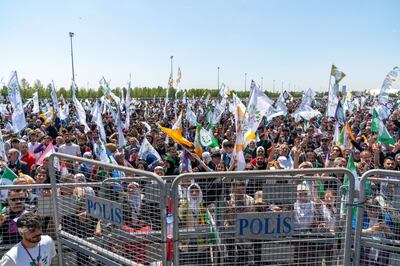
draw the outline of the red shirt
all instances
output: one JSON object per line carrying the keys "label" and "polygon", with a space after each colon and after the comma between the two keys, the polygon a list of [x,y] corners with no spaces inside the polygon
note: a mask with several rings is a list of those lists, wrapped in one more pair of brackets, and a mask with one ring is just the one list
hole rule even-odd
{"label": "red shirt", "polygon": [[30,172],[32,168],[32,166],[36,163],[36,159],[35,157],[32,153],[28,152],[24,155],[26,156],[21,157],[21,159],[20,160],[27,163],[28,164],[28,168]]}

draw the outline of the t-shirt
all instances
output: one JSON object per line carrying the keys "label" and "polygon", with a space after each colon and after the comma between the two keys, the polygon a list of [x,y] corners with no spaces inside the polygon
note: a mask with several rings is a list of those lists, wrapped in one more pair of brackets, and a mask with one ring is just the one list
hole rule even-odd
{"label": "t-shirt", "polygon": [[[56,253],[54,241],[48,236],[42,234],[40,243],[36,247],[27,249],[35,261],[36,264],[39,253],[39,245],[40,247],[40,258],[39,258],[41,266],[47,266],[51,265],[52,258],[56,257]],[[2,258],[0,261],[0,266],[6,266],[27,265],[31,265],[32,261],[28,253],[25,249],[20,242],[9,250]]]}
{"label": "t-shirt", "polygon": [[59,151],[61,153],[68,154],[68,155],[81,157],[81,153],[79,145],[77,145],[73,143],[70,144],[72,145],[68,145],[64,144],[60,146]]}

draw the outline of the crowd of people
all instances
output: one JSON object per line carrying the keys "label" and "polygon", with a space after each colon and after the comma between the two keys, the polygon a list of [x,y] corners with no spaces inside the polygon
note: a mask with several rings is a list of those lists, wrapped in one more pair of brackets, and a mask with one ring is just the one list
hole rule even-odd
{"label": "crowd of people", "polygon": [[[11,124],[11,113],[1,113],[1,124],[5,157],[1,162],[3,180],[9,169],[15,173],[14,184],[50,184],[48,157],[49,145],[56,152],[88,159],[101,160],[100,143],[104,142],[108,157],[112,157],[112,163],[131,168],[152,172],[159,176],[172,176],[190,172],[216,172],[237,170],[236,134],[235,117],[229,108],[224,109],[218,123],[210,125],[209,115],[214,112],[220,99],[178,99],[166,103],[163,99],[134,100],[122,110],[119,120],[128,122],[123,131],[124,145],[120,145],[118,130],[117,106],[107,106],[101,116],[103,128],[99,128],[99,124],[91,111],[98,100],[83,102],[88,129],[80,122],[73,103],[60,102],[60,108],[69,110],[69,115],[63,120],[54,111],[50,119],[39,113],[32,113],[32,105],[24,106],[27,126],[22,132],[14,133]],[[372,131],[373,115],[371,108],[374,103],[373,98],[368,98],[364,106],[358,106],[346,111],[347,123],[353,136],[348,146],[335,141],[336,118],[321,115],[299,121],[291,115],[300,104],[300,100],[288,97],[286,101],[287,114],[275,117],[271,120],[264,116],[253,139],[249,140],[244,147],[245,171],[316,168],[348,168],[350,157],[354,162],[357,177],[372,169],[400,170],[400,111],[393,106],[390,116],[383,122],[395,144],[380,143],[377,133]],[[223,222],[228,226],[233,221],[229,217],[243,207],[249,212],[262,210],[281,211],[284,206],[264,203],[262,195],[263,184],[234,181],[228,192],[221,192],[216,182],[204,183],[194,180],[180,186],[180,222],[183,227],[206,223],[205,218],[206,209],[218,200],[219,193],[227,193],[227,212]],[[311,183],[296,182],[296,188],[298,195],[292,208],[295,212],[295,223],[298,228],[324,227],[333,232],[337,230],[334,219],[340,208],[335,202],[340,186],[329,182]],[[400,227],[397,213],[388,210],[398,209],[400,203],[397,199],[398,187],[384,182],[371,182],[368,186],[369,200],[365,214],[364,233],[369,234],[378,234],[387,238],[398,240]],[[52,194],[50,189],[38,189],[30,191],[18,190],[2,191],[0,225],[3,244],[17,243],[21,239],[16,226],[16,219],[29,208],[34,208],[38,198]],[[201,146],[201,153],[192,147],[177,144],[161,127],[172,128],[176,123],[181,112],[185,113],[189,108],[196,111],[196,126],[183,116],[181,123],[182,136],[194,143],[199,128],[210,128],[217,145]],[[113,176],[92,163],[67,163],[66,171],[59,170],[59,182],[97,182]],[[389,256],[378,256],[379,250],[367,250],[362,255],[381,265],[387,265]],[[131,200],[131,226],[135,227],[140,216],[141,202]],[[313,107],[322,114],[326,113],[327,100],[322,98],[313,101]],[[145,138],[157,152],[143,153],[141,146]],[[129,189],[140,191],[140,182],[126,186],[122,192],[128,193]],[[48,103],[42,102],[40,108],[44,112],[51,108]],[[262,256],[254,244],[253,259]],[[338,173],[337,177],[341,184],[345,183],[345,176]],[[196,239],[200,247],[203,240]],[[97,191],[85,191],[94,195]],[[92,229],[94,233],[96,227],[94,222]],[[105,134],[105,141],[102,136],[102,129]],[[201,263],[208,262],[204,257]],[[182,246],[183,251],[189,248]]]}

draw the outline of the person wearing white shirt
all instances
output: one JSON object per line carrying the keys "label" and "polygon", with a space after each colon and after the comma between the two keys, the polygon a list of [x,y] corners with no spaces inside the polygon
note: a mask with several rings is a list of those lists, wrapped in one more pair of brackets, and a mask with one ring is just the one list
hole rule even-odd
{"label": "person wearing white shirt", "polygon": [[0,266],[32,265],[39,266],[47,266],[51,265],[52,260],[56,255],[56,251],[54,241],[49,236],[41,235],[41,218],[37,214],[30,212],[25,212],[17,221],[17,225],[18,231],[22,238],[22,241],[17,244],[13,247],[4,255],[0,261]]}
{"label": "person wearing white shirt", "polygon": [[66,154],[73,156],[81,157],[81,153],[79,145],[72,143],[71,134],[72,133],[67,132],[66,134],[65,132],[64,138],[65,144],[61,145],[58,151],[58,152]]}

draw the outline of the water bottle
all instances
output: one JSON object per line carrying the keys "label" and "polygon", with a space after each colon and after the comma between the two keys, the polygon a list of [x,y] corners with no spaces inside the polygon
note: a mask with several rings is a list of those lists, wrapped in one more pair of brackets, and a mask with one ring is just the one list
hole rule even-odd
{"label": "water bottle", "polygon": [[168,239],[172,239],[173,233],[173,218],[172,213],[168,213],[167,218],[167,237]]}

